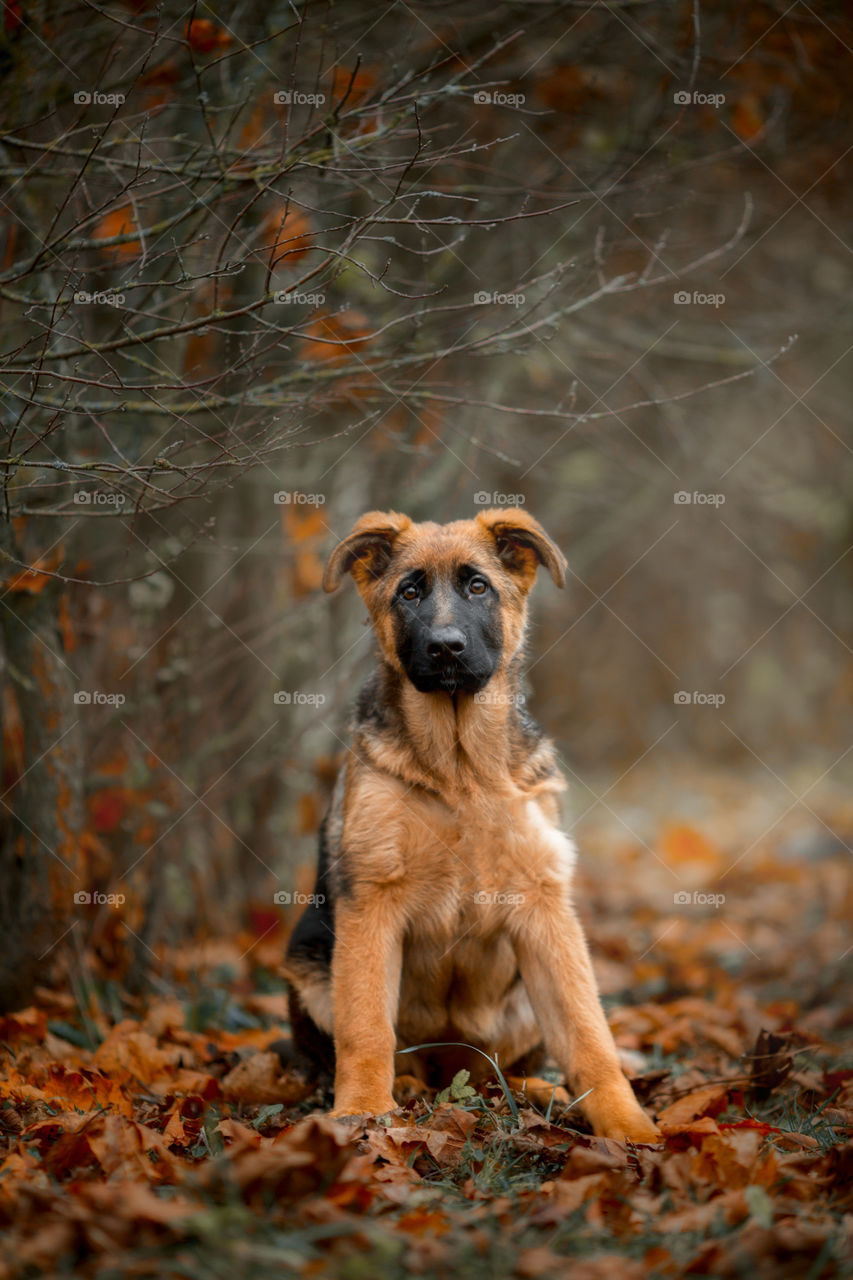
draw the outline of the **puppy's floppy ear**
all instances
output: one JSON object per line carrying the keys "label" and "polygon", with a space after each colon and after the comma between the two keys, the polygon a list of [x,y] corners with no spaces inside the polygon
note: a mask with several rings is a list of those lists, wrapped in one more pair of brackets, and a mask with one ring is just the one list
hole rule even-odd
{"label": "puppy's floppy ear", "polygon": [[324,573],[322,586],[326,592],[333,592],[338,588],[345,574],[351,571],[360,587],[382,576],[390,562],[395,542],[400,533],[411,526],[412,522],[408,516],[393,511],[387,512],[374,511],[365,514],[357,521],[352,531],[332,552]]}
{"label": "puppy's floppy ear", "polygon": [[479,513],[476,519],[494,539],[498,557],[509,571],[519,575],[523,580],[526,588],[532,586],[539,564],[547,568],[557,586],[563,588],[565,581],[566,559],[538,522],[525,511],[515,508],[505,509],[492,509]]}

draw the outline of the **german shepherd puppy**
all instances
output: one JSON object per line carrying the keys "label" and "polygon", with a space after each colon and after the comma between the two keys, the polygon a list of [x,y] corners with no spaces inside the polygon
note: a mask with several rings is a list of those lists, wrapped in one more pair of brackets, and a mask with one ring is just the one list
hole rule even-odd
{"label": "german shepherd puppy", "polygon": [[[574,845],[559,828],[557,795],[564,787],[550,743],[523,709],[519,688],[528,594],[541,564],[562,588],[567,562],[539,524],[523,510],[490,509],[471,519],[447,524],[417,523],[396,511],[366,513],[331,554],[322,585],[331,593],[350,572],[369,611],[379,648],[378,667],[360,692],[352,728],[352,744],[321,831],[316,897],[294,929],[287,953],[294,1049],[317,1072],[334,1072],[335,1116],[388,1113],[396,1105],[392,1092],[396,1073],[403,1070],[427,1080],[476,1063],[477,1055],[450,1046],[468,1045],[497,1057],[504,1070],[528,1071],[545,1048],[557,1063],[597,1135],[643,1142],[657,1141],[659,1131],[634,1098],[603,1013],[584,935],[570,901]],[[434,1042],[449,1045],[445,1052],[398,1056],[401,1049]]]}

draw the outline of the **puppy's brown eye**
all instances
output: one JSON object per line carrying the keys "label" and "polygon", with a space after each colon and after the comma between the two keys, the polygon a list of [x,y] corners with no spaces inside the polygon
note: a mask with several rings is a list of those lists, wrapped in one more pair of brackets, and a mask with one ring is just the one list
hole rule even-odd
{"label": "puppy's brown eye", "polygon": [[485,593],[488,585],[484,579],[480,578],[473,578],[469,585],[469,591],[475,595],[481,595]]}
{"label": "puppy's brown eye", "polygon": [[410,602],[418,599],[419,595],[417,587],[413,584],[408,584],[402,588],[400,594],[403,599]]}

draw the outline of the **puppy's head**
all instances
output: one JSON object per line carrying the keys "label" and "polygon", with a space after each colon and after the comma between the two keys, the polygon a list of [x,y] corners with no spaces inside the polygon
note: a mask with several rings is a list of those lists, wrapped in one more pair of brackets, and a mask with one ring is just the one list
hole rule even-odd
{"label": "puppy's head", "polygon": [[361,517],[350,534],[334,549],[324,574],[323,588],[333,592],[350,572],[365,602],[385,659],[422,693],[478,693],[497,672],[505,670],[522,644],[526,619],[526,601],[540,565],[547,567],[558,587],[564,585],[566,560],[535,519],[518,509],[491,509],[470,520],[446,524],[416,523],[398,512],[371,512]]}

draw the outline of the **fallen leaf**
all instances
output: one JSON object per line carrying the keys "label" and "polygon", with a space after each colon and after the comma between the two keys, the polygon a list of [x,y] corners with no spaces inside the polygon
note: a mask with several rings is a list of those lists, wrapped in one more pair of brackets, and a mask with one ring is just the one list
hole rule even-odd
{"label": "fallen leaf", "polygon": [[226,1075],[221,1084],[223,1095],[231,1101],[246,1103],[268,1103],[281,1102],[291,1104],[300,1101],[312,1092],[313,1087],[298,1079],[290,1072],[283,1069],[278,1054],[271,1052],[258,1052],[244,1059]]}
{"label": "fallen leaf", "polygon": [[657,1113],[657,1121],[663,1132],[667,1132],[672,1127],[678,1128],[687,1124],[695,1118],[709,1114],[716,1115],[725,1108],[729,1090],[725,1084],[711,1084],[687,1094]]}

